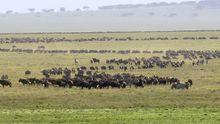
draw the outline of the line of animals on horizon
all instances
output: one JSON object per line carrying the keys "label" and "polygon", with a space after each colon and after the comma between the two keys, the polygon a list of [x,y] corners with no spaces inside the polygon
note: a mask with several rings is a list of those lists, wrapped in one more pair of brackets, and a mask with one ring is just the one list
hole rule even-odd
{"label": "line of animals on horizon", "polygon": [[153,37],[137,38],[133,38],[128,36],[128,37],[121,38],[107,37],[103,37],[97,38],[99,37],[89,38],[77,38],[73,39],[62,37],[64,38],[46,38],[48,37],[40,38],[33,38],[29,37],[19,38],[14,37],[0,38],[0,43],[44,43],[61,42],[85,42],[90,41],[88,42],[95,41],[136,41],[134,40],[138,41],[141,40],[141,41],[158,40],[206,40],[208,39],[213,40],[217,40],[220,38],[215,36],[209,37],[200,36],[198,37],[181,37],[183,38],[174,37],[168,38],[170,37]]}
{"label": "line of animals on horizon", "polygon": [[189,58],[189,53],[192,57],[196,57],[192,54],[202,54],[208,56],[210,55],[208,54],[220,54],[220,51],[214,50],[201,51],[197,50],[198,51],[192,50],[176,50],[178,51],[170,50],[165,51],[159,50],[155,50],[151,51],[147,50],[139,51],[141,50],[89,50],[85,49],[77,50],[46,50],[46,47],[44,46],[38,46],[37,49],[25,49],[17,48],[17,46],[13,45],[12,48],[0,48],[0,52],[8,52],[23,53],[27,53],[32,54],[30,53],[48,54],[124,54],[145,54],[164,54],[163,58],[166,59],[175,59],[179,56],[181,55],[185,58],[189,59],[193,59],[194,58]]}

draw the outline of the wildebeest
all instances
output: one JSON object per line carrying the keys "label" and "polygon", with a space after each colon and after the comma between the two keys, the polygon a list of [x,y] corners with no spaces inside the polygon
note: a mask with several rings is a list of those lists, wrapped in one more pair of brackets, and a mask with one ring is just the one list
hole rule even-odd
{"label": "wildebeest", "polygon": [[[137,76],[129,73],[115,74],[111,75],[104,72],[100,73],[97,70],[96,72],[92,71],[92,70],[97,68],[93,67],[90,67],[90,70],[86,71],[86,67],[82,66],[82,67],[77,68],[77,73],[76,73],[74,78],[71,78],[71,70],[67,68],[63,69],[56,69],[58,68],[51,69],[56,71],[61,70],[62,72],[62,78],[58,78],[58,79],[54,78],[50,78],[50,76],[46,77],[42,79],[32,78],[23,79],[19,79],[18,83],[19,82],[24,85],[42,85],[45,87],[53,86],[58,87],[68,87],[70,88],[75,87],[91,89],[92,88],[101,88],[99,89],[106,88],[110,88],[108,87],[115,88],[126,88],[127,86],[132,87],[130,86],[138,87],[142,87],[152,85],[172,85],[172,89],[187,89],[192,85],[192,81],[190,78],[185,84],[181,84],[179,83],[179,79],[171,77],[163,77],[155,76],[149,77],[141,75]],[[101,66],[101,70],[114,69],[114,66],[110,65],[108,66]],[[129,65],[125,66],[121,66],[123,70],[127,71],[127,67],[129,67]],[[44,76],[48,73],[48,69],[43,71]],[[151,60],[154,61],[154,59]]]}
{"label": "wildebeest", "polygon": [[[171,89],[190,89],[188,88],[192,86],[192,84],[191,86],[192,82],[188,82],[182,83],[176,82],[178,83],[175,83],[171,85]],[[190,80],[189,79],[189,81],[190,81]]]}
{"label": "wildebeest", "polygon": [[8,75],[2,75],[1,78],[3,80],[7,80],[8,79]]}
{"label": "wildebeest", "polygon": [[74,58],[74,63],[77,64],[79,63],[79,60],[75,59]]}
{"label": "wildebeest", "polygon": [[35,78],[28,78],[27,81],[29,81],[31,85],[43,85],[43,80]]}
{"label": "wildebeest", "polygon": [[101,66],[101,70],[106,70],[108,68],[105,66]]}
{"label": "wildebeest", "polygon": [[20,78],[18,82],[23,84],[24,85],[30,85],[31,83],[26,79],[22,79]]}
{"label": "wildebeest", "polygon": [[29,71],[28,69],[26,72],[25,70],[25,75],[30,75],[31,73],[30,69]]}
{"label": "wildebeest", "polygon": [[100,60],[96,58],[91,58],[93,59],[89,61],[92,63],[100,63]]}
{"label": "wildebeest", "polygon": [[12,83],[8,80],[0,80],[0,83],[4,89],[5,85],[6,86],[12,87]]}

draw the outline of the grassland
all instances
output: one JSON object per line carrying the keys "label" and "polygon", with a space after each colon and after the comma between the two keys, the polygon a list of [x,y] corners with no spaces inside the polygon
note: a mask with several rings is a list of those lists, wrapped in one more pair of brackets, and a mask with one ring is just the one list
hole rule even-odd
{"label": "grassland", "polygon": [[[190,77],[194,82],[193,87],[186,91],[179,90],[175,91],[171,90],[169,86],[151,86],[140,89],[133,88],[121,89],[107,89],[99,90],[95,89],[89,90],[54,88],[44,89],[46,88],[35,86],[31,87],[27,87],[22,86],[17,82],[19,78],[25,78],[24,71],[30,69],[33,73],[28,77],[43,77],[39,72],[43,69],[48,69],[54,67],[77,67],[81,65],[90,66],[89,59],[93,57],[99,58],[102,60],[101,64],[104,65],[104,60],[110,58],[149,57],[153,54],[127,54],[129,55],[111,54],[39,54],[13,53],[0,53],[0,74],[8,74],[13,84],[12,88],[0,88],[0,123],[68,123],[72,122],[79,123],[165,123],[219,123],[220,121],[220,60],[218,59],[211,60],[208,65],[193,67],[188,62],[184,67],[177,69],[171,68],[161,69],[157,68],[146,70],[135,70],[128,72],[135,74],[143,74],[149,76],[153,75],[177,77],[184,81]],[[26,48],[37,49],[38,46],[43,45],[50,50],[56,50],[87,49],[98,50],[102,49],[107,50],[180,50],[220,50],[220,40],[197,40],[193,41],[175,40],[170,41],[128,41],[96,42],[56,43],[44,43],[0,44],[2,48],[11,48],[15,45],[19,48]],[[0,35],[0,37],[57,37],[76,38],[101,37],[105,36],[114,37],[144,37],[149,36],[153,37],[162,36],[174,37],[197,36],[219,36],[220,32],[215,31],[211,32],[150,32],[128,33],[112,33],[68,34],[49,34],[45,35],[41,34],[18,34]],[[81,62],[78,66],[73,63],[74,57]],[[120,69],[113,71],[106,71],[109,73],[121,73]]]}
{"label": "grassland", "polygon": [[210,124],[208,123],[217,124],[220,120],[218,110],[214,109],[179,109],[173,108],[171,109],[129,109],[123,110],[101,109],[78,110],[60,109],[62,110],[23,110],[9,111],[11,110],[2,111],[0,114],[4,116],[4,117],[0,119],[0,122],[15,123],[13,122],[28,123],[32,122],[39,123],[43,123],[47,122],[52,123],[64,123],[62,122],[71,123],[124,123],[128,123],[132,124],[134,123],[147,124],[145,123],[153,124],[157,123],[164,124],[170,123],[176,124],[174,123],[182,124],[189,123],[193,123]]}

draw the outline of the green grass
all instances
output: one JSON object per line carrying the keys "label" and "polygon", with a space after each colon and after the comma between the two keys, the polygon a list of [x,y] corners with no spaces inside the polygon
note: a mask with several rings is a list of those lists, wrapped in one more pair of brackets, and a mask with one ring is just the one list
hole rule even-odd
{"label": "green grass", "polygon": [[218,124],[220,121],[220,113],[219,109],[209,108],[202,109],[192,108],[183,108],[185,109],[180,108],[164,109],[165,108],[157,109],[149,109],[151,108],[140,109],[85,109],[82,110],[58,109],[32,110],[27,110],[23,109],[19,110],[4,110],[0,112],[0,116],[4,117],[0,119],[0,123],[13,123],[17,122],[24,123],[29,123],[33,122],[38,123],[46,123],[44,122],[53,123],[64,123],[62,122],[71,123],[121,123],[126,123],[134,124],[132,123],[145,124],[147,123],[152,124],[158,123],[159,124],[177,124],[175,123],[182,124],[188,123],[191,124],[197,123],[204,124]]}
{"label": "green grass", "polygon": [[40,108],[46,109],[50,108],[51,109],[63,108],[70,109],[83,109],[110,108],[114,109],[127,108],[137,108],[139,107],[144,108],[171,107],[220,107],[220,96],[218,95],[220,92],[219,88],[203,88],[199,89],[194,87],[187,91],[173,91],[167,86],[154,86],[150,87],[146,87],[143,89],[127,88],[129,89],[118,89],[100,90],[94,89],[90,90],[70,89],[54,88],[46,89],[38,87],[20,87],[8,89],[1,90],[0,109],[9,109],[13,108],[18,109],[42,109]]}
{"label": "green grass", "polygon": [[[54,67],[63,67],[76,68],[81,65],[90,66],[96,66],[105,65],[105,59],[114,58],[128,58],[158,56],[158,54],[130,54],[126,55],[114,54],[36,54],[14,53],[0,53],[0,74],[8,74],[13,84],[13,88],[4,88],[0,87],[0,123],[72,123],[134,123],[205,123],[220,123],[220,117],[220,59],[211,60],[208,65],[192,67],[189,60],[184,67],[177,69],[171,68],[161,69],[157,68],[146,70],[137,70],[129,71],[129,73],[140,75],[141,74],[148,76],[156,75],[161,76],[169,76],[178,77],[182,82],[190,78],[194,81],[193,87],[188,90],[171,90],[169,86],[150,86],[142,89],[130,88],[124,89],[82,90],[75,88],[71,89],[57,88],[52,88],[46,89],[42,87],[35,86],[29,87],[24,87],[18,83],[18,78],[35,77],[42,78],[40,71],[44,69],[48,69]],[[188,41],[178,40],[176,41],[140,41],[114,42],[90,42],[35,44],[37,43],[11,44],[1,44],[0,48],[10,48],[15,44],[18,48],[35,49],[42,44],[48,49],[61,49],[65,50],[76,49],[92,49],[97,50],[101,49],[116,50],[179,50],[220,50],[220,40],[206,40]],[[219,36],[220,32],[146,32],[132,33],[74,34],[57,34],[41,35],[37,34],[21,35],[0,35],[0,37],[60,37],[77,38],[110,36],[117,37],[124,37],[128,36],[137,37],[153,37],[166,36],[170,37],[201,36]],[[101,65],[91,65],[89,61],[92,57],[101,58]],[[24,71],[30,69],[33,74],[29,76],[24,76]],[[117,69],[117,70],[106,72],[111,74],[124,72]],[[73,62],[74,58],[79,59],[80,64],[76,66]]]}

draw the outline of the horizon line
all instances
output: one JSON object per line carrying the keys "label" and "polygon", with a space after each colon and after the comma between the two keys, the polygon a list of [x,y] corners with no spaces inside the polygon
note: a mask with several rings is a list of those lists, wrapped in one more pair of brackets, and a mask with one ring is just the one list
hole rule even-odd
{"label": "horizon line", "polygon": [[207,32],[220,31],[220,29],[212,30],[197,30],[191,29],[193,30],[167,30],[161,31],[163,30],[159,31],[161,30],[155,31],[105,31],[89,32],[25,32],[21,33],[23,32],[19,33],[18,32],[16,33],[17,32],[12,33],[11,31],[11,33],[7,32],[9,33],[5,32],[7,33],[0,32],[0,35],[4,35],[17,34],[85,34],[100,33],[139,33],[143,32],[141,33],[148,32]]}

